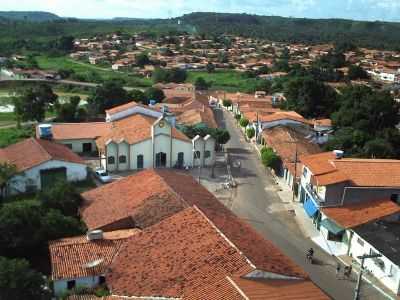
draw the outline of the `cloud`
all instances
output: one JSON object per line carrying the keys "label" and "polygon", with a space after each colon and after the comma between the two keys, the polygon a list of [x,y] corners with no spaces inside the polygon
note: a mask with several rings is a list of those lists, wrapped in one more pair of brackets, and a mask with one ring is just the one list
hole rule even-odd
{"label": "cloud", "polygon": [[340,18],[400,20],[400,0],[276,0],[162,0],[45,0],[1,0],[1,10],[35,10],[50,11],[62,16],[93,18],[130,17],[173,17],[195,11],[242,12],[258,14],[321,18],[328,18],[332,17]]}

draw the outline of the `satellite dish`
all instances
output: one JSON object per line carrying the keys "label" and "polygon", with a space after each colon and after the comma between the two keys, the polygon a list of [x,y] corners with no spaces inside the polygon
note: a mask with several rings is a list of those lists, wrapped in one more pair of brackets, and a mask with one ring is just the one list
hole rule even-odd
{"label": "satellite dish", "polygon": [[93,268],[99,265],[103,262],[103,259],[99,259],[95,260],[83,265],[84,268]]}

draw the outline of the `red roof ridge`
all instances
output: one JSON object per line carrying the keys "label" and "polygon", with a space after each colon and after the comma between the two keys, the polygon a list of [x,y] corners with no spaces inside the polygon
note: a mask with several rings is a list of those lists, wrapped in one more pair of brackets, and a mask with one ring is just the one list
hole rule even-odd
{"label": "red roof ridge", "polygon": [[210,224],[217,232],[226,242],[243,256],[249,264],[249,265],[255,269],[257,269],[257,268],[254,263],[252,263],[250,259],[230,240],[216,225],[212,222],[204,212],[195,205],[193,205],[194,209],[198,211]]}

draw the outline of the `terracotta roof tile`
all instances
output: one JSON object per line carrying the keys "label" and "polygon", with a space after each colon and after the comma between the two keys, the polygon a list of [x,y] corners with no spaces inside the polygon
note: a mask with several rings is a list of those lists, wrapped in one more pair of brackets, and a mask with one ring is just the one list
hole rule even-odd
{"label": "terracotta roof tile", "polygon": [[[104,234],[104,238],[100,240],[95,240],[91,241],[87,240],[86,236],[82,236],[62,239],[50,242],[49,247],[52,270],[52,280],[69,279],[80,277],[91,276],[95,274],[99,275],[104,274],[111,261],[125,240],[133,235],[138,233],[139,229],[131,229],[105,233]],[[102,261],[98,266],[91,268],[84,267],[86,264],[101,259]]]}
{"label": "terracotta roof tile", "polygon": [[0,150],[0,161],[16,165],[18,171],[21,172],[51,160],[57,160],[80,164],[84,164],[84,160],[65,146],[45,140],[30,138]]}
{"label": "terracotta roof tile", "polygon": [[179,211],[191,206],[196,205],[244,254],[259,269],[269,272],[297,277],[307,278],[307,274],[287,257],[270,242],[266,240],[249,225],[236,216],[221,203],[206,189],[195,181],[191,175],[181,172],[169,170],[146,170],[115,182],[82,194],[85,201],[81,214],[88,227],[94,229],[114,223],[128,216],[141,228],[157,223]]}
{"label": "terracotta roof tile", "polygon": [[[304,155],[316,154],[321,152],[320,147],[316,144],[312,143],[304,137],[304,135],[289,127],[281,126],[277,126],[272,128],[264,129],[262,135],[267,145],[275,150],[282,160],[284,165],[294,174],[294,170],[295,168],[294,163],[296,156],[296,149],[297,151],[297,159]],[[296,172],[297,170],[297,177],[300,177],[301,172],[302,168],[302,164],[298,162]]]}
{"label": "terracotta roof tile", "polygon": [[[88,123],[51,123],[52,129],[53,139],[57,141],[61,140],[90,139],[95,139],[99,137],[108,133],[111,127],[111,123],[103,122],[90,122]],[[36,130],[36,135],[38,138],[40,137],[39,132],[39,128],[37,125]]]}
{"label": "terracotta roof tile", "polygon": [[301,161],[312,171],[314,182],[319,185],[326,185],[340,182],[349,181],[354,185],[358,186],[385,187],[400,187],[400,160],[380,159],[368,159],[346,158],[336,159],[334,152],[325,152],[318,154],[301,157]]}
{"label": "terracotta roof tile", "polygon": [[134,101],[132,101],[125,104],[117,106],[113,108],[106,110],[106,113],[110,115],[112,115],[121,112],[130,108],[136,107],[139,106],[145,108],[149,110],[154,110],[152,107],[138,103]]}
{"label": "terracotta roof tile", "polygon": [[[135,114],[119,120],[111,122],[112,125],[108,133],[102,136],[96,140],[97,147],[100,149],[104,148],[107,142],[112,141],[118,143],[124,141],[129,144],[134,144],[151,138],[151,129],[153,125],[158,119],[140,114]],[[190,142],[190,139],[181,132],[175,128],[172,128],[172,135],[174,138]]]}
{"label": "terracotta roof tile", "polygon": [[202,123],[207,125],[210,128],[217,128],[218,126],[216,121],[214,117],[213,111],[208,107],[204,107],[202,110],[194,109],[188,110],[184,112],[177,117],[177,122],[182,124],[189,125],[194,125]]}
{"label": "terracotta roof tile", "polygon": [[333,220],[339,225],[345,228],[351,228],[371,222],[400,212],[400,206],[389,199],[380,199],[382,200],[367,201],[363,201],[359,203],[355,204],[347,205],[339,207],[327,208],[322,209],[323,213]]}
{"label": "terracotta roof tile", "polygon": [[310,280],[300,280],[296,279],[292,280],[265,279],[253,278],[255,279],[236,276],[226,276],[225,278],[210,285],[201,287],[190,295],[187,295],[182,299],[187,300],[203,300],[206,294],[208,300],[275,300],[285,299],[288,300],[326,300],[331,299],[326,295],[316,286]]}
{"label": "terracotta roof tile", "polygon": [[254,269],[247,260],[232,244],[228,242],[197,208],[189,208],[146,229],[131,238],[121,250],[112,264],[107,275],[107,282],[113,294],[128,296],[147,296],[180,297],[185,294],[190,293],[199,286],[207,285],[230,274],[241,273],[247,273]]}

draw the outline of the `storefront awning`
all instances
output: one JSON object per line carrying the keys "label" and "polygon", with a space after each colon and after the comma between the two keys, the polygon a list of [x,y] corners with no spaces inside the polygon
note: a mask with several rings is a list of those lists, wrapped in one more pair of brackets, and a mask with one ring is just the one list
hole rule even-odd
{"label": "storefront awning", "polygon": [[324,227],[330,232],[336,235],[344,231],[345,229],[339,226],[334,222],[327,218],[321,221],[320,225]]}
{"label": "storefront awning", "polygon": [[304,208],[306,212],[309,216],[309,217],[313,217],[317,212],[318,211],[318,207],[316,206],[312,200],[306,200],[304,203]]}

